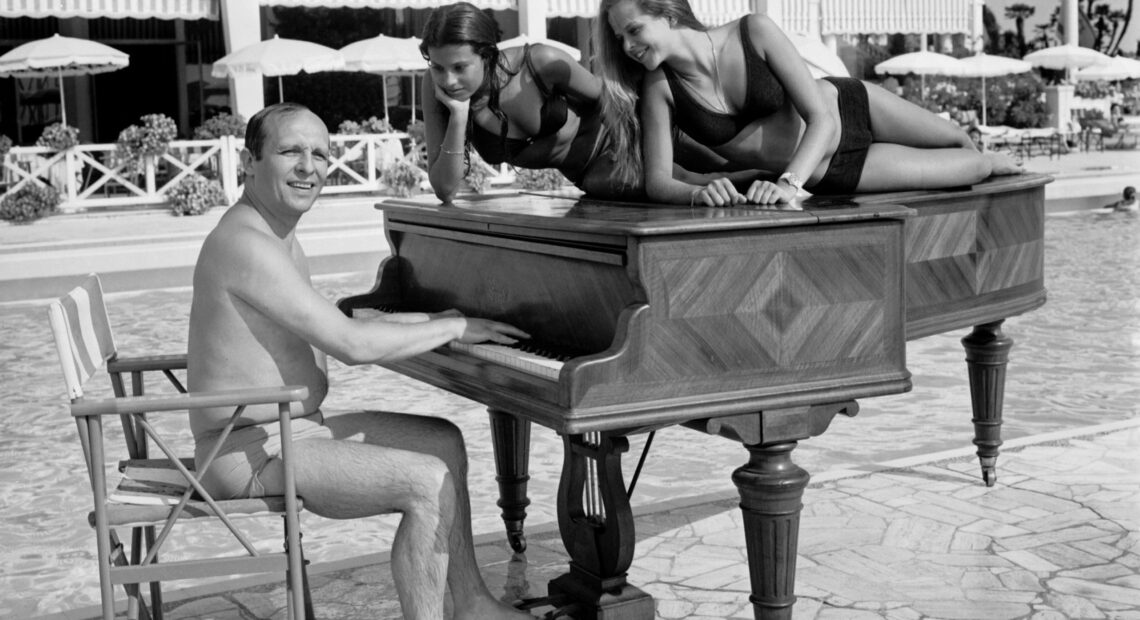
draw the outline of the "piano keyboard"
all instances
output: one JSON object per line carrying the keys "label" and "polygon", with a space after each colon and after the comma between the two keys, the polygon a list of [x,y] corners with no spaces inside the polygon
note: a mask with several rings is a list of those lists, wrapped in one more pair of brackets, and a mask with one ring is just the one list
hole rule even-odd
{"label": "piano keyboard", "polygon": [[[557,381],[564,362],[541,354],[525,351],[517,347],[491,343],[467,344],[452,341],[447,345],[450,349],[550,380]],[[353,318],[367,318],[390,313],[388,310],[376,308],[353,308]]]}

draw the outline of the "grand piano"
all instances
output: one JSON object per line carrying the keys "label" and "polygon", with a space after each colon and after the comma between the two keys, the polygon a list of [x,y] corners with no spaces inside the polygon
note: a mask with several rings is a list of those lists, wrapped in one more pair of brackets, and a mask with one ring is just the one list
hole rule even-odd
{"label": "grand piano", "polygon": [[502,513],[512,548],[523,550],[531,423],[550,428],[563,437],[564,461],[557,499],[559,530],[570,559],[568,572],[548,584],[551,598],[574,605],[574,618],[653,619],[653,598],[625,580],[634,553],[634,524],[621,464],[630,436],[677,424],[742,443],[742,466],[731,476],[740,493],[756,618],[791,618],[799,517],[809,474],[790,459],[797,442],[822,434],[836,415],[857,413],[857,400],[908,391],[912,386],[905,362],[905,340],[956,329],[973,328],[963,339],[971,387],[975,436],[985,484],[995,484],[1005,369],[1012,340],[1000,331],[1003,320],[1044,304],[1043,250],[1045,176],[1020,174],[957,190],[807,199],[793,209],[663,207],[523,193],[467,197],[442,206],[432,197],[384,200],[380,205],[392,254],[381,263],[373,290],[337,302],[349,316],[378,311],[438,311],[450,308],[515,324],[533,336],[522,348],[454,344],[385,367],[487,405],[491,420]]}

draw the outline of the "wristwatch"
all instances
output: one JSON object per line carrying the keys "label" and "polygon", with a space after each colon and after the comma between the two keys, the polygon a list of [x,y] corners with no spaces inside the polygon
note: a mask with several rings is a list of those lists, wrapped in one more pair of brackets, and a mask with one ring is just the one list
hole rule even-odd
{"label": "wristwatch", "polygon": [[785,172],[779,176],[778,181],[785,181],[794,188],[797,193],[801,191],[803,187],[803,181],[795,172]]}

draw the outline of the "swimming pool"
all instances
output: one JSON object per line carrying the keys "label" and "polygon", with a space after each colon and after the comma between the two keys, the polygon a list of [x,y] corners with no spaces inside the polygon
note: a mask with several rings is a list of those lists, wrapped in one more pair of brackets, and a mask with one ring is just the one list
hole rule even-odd
{"label": "swimming pool", "polygon": [[[1004,331],[1015,339],[1005,396],[1005,439],[1137,417],[1140,404],[1140,217],[1078,214],[1048,216],[1046,228],[1046,275],[1050,301],[1036,312],[1007,320]],[[23,618],[97,604],[98,598],[93,536],[86,523],[89,493],[43,306],[16,303],[0,307],[0,403],[0,498],[0,617]],[[794,456],[797,463],[816,475],[832,467],[852,467],[969,445],[972,434],[963,350],[958,341],[964,332],[908,342],[908,366],[914,375],[914,390],[908,394],[861,401],[857,418],[837,418],[825,435],[801,443]],[[332,360],[329,409],[368,406],[447,416],[463,428],[469,446],[475,532],[500,532],[490,438],[481,406],[373,367],[346,368]],[[635,506],[714,492],[734,492],[729,473],[746,460],[746,452],[734,443],[682,429],[659,432],[634,496]],[[116,337],[124,353],[173,352],[184,348],[190,294],[187,289],[108,295]],[[333,522],[307,513],[302,518],[307,556],[316,562],[386,550],[396,523],[396,516]],[[552,432],[534,429],[528,526],[555,521],[554,495],[561,469],[561,445]],[[331,299],[369,289],[372,273],[322,278],[318,287]],[[224,538],[218,529],[194,527],[178,534],[197,545],[218,545]],[[105,376],[92,380],[93,392],[110,394]],[[266,548],[279,546],[276,536],[254,534]],[[631,451],[640,451],[642,440],[634,437]]]}

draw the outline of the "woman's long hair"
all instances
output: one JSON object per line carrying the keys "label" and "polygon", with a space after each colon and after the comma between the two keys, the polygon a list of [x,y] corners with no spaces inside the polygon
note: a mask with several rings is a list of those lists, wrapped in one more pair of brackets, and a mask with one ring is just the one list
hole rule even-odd
{"label": "woman's long hair", "polygon": [[603,82],[601,106],[609,147],[613,153],[632,153],[636,156],[616,158],[615,178],[625,184],[644,183],[640,153],[641,143],[640,123],[637,115],[640,91],[646,73],[644,67],[626,54],[622,41],[610,26],[608,12],[622,1],[633,1],[643,14],[667,19],[674,25],[704,32],[708,28],[696,18],[687,0],[602,0],[595,24],[594,43],[597,50],[595,57]]}
{"label": "woman's long hair", "polygon": [[[439,7],[431,12],[425,24],[419,48],[424,59],[429,61],[429,49],[453,45],[469,45],[475,54],[483,60],[485,73],[480,87],[472,96],[472,102],[486,95],[488,99],[487,107],[499,120],[503,128],[501,138],[505,140],[507,119],[499,104],[500,93],[507,82],[517,71],[511,72],[498,48],[501,32],[497,23],[493,17],[466,1]],[[468,136],[475,116],[470,115],[468,121]]]}

